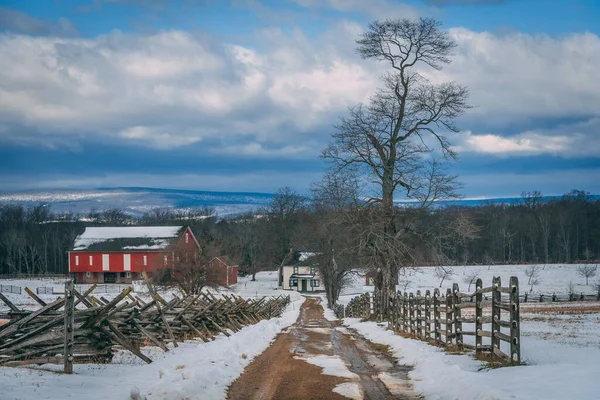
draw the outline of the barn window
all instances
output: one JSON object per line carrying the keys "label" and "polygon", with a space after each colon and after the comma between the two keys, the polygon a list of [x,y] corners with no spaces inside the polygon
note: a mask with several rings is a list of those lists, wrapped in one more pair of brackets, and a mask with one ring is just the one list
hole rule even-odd
{"label": "barn window", "polygon": [[75,256],[75,264],[78,265],[79,265],[79,256]]}
{"label": "barn window", "polygon": [[126,272],[126,278],[131,278],[132,277],[132,273],[130,272]]}
{"label": "barn window", "polygon": [[167,266],[168,264],[168,257],[166,254],[164,257],[164,265]]}
{"label": "barn window", "polygon": [[90,255],[89,258],[89,265],[92,266],[93,264],[93,256]]}
{"label": "barn window", "polygon": [[91,276],[91,272],[85,272],[85,274],[86,278],[90,278]]}
{"label": "barn window", "polygon": [[147,264],[147,257],[145,254],[143,257],[143,265],[146,266]]}
{"label": "barn window", "polygon": [[189,233],[186,232],[185,237],[185,242],[186,244],[189,243]]}

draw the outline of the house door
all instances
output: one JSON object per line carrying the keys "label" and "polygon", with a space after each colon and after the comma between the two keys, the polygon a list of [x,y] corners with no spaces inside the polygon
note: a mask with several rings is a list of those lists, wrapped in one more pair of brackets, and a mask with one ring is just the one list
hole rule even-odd
{"label": "house door", "polygon": [[302,284],[302,288],[301,290],[302,292],[306,292],[307,290],[307,280],[303,279],[302,281],[301,279]]}

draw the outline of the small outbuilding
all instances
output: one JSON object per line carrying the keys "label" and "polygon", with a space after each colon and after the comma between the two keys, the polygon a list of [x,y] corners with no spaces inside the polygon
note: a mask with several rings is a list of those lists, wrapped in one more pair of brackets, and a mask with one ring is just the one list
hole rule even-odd
{"label": "small outbuilding", "polygon": [[210,280],[222,286],[229,286],[237,283],[238,275],[238,265],[231,260],[226,256],[218,256],[210,260],[208,264],[208,268],[209,273],[213,274]]}

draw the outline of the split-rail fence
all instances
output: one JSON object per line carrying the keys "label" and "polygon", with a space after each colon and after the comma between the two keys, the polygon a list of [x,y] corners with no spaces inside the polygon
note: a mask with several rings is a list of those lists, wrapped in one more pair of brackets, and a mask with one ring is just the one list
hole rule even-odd
{"label": "split-rail fence", "polygon": [[[490,287],[484,287],[481,278],[476,281],[474,293],[461,292],[457,283],[443,293],[438,290],[412,293],[398,291],[389,300],[390,304],[389,311],[385,316],[377,300],[378,296],[369,293],[353,298],[346,307],[339,306],[336,310],[338,317],[352,317],[387,321],[390,329],[433,344],[455,349],[459,351],[474,349],[478,357],[492,361],[498,361],[517,366],[521,362],[519,285],[517,277],[511,277],[508,286],[502,286],[500,277],[494,277]],[[475,338],[469,343],[465,342],[467,338]]]}
{"label": "split-rail fence", "polygon": [[289,296],[253,299],[244,299],[231,294],[222,294],[217,297],[208,292],[192,295],[181,294],[168,301],[162,298],[151,284],[147,282],[150,299],[143,300],[134,294],[131,287],[125,289],[111,300],[93,295],[95,284],[83,293],[77,291],[72,281],[67,281],[63,295],[48,303],[37,296],[32,290],[26,289],[26,293],[41,307],[34,311],[20,309],[5,296],[0,293],[0,299],[11,309],[3,318],[9,318],[9,322],[0,326],[0,366],[14,366],[45,363],[64,364],[64,373],[72,373],[73,363],[110,363],[116,348],[126,349],[149,364],[152,360],[141,351],[142,346],[155,345],[168,352],[167,344],[177,347],[179,342],[187,339],[198,338],[206,343],[221,333],[228,336],[247,325],[281,315],[290,300]]}

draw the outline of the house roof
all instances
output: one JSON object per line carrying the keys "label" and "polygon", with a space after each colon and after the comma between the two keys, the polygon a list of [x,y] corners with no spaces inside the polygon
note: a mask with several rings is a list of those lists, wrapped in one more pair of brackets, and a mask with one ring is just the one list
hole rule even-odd
{"label": "house roof", "polygon": [[168,248],[178,238],[185,228],[182,226],[131,226],[126,227],[87,227],[83,233],[76,238],[73,251],[131,251],[160,250]]}

